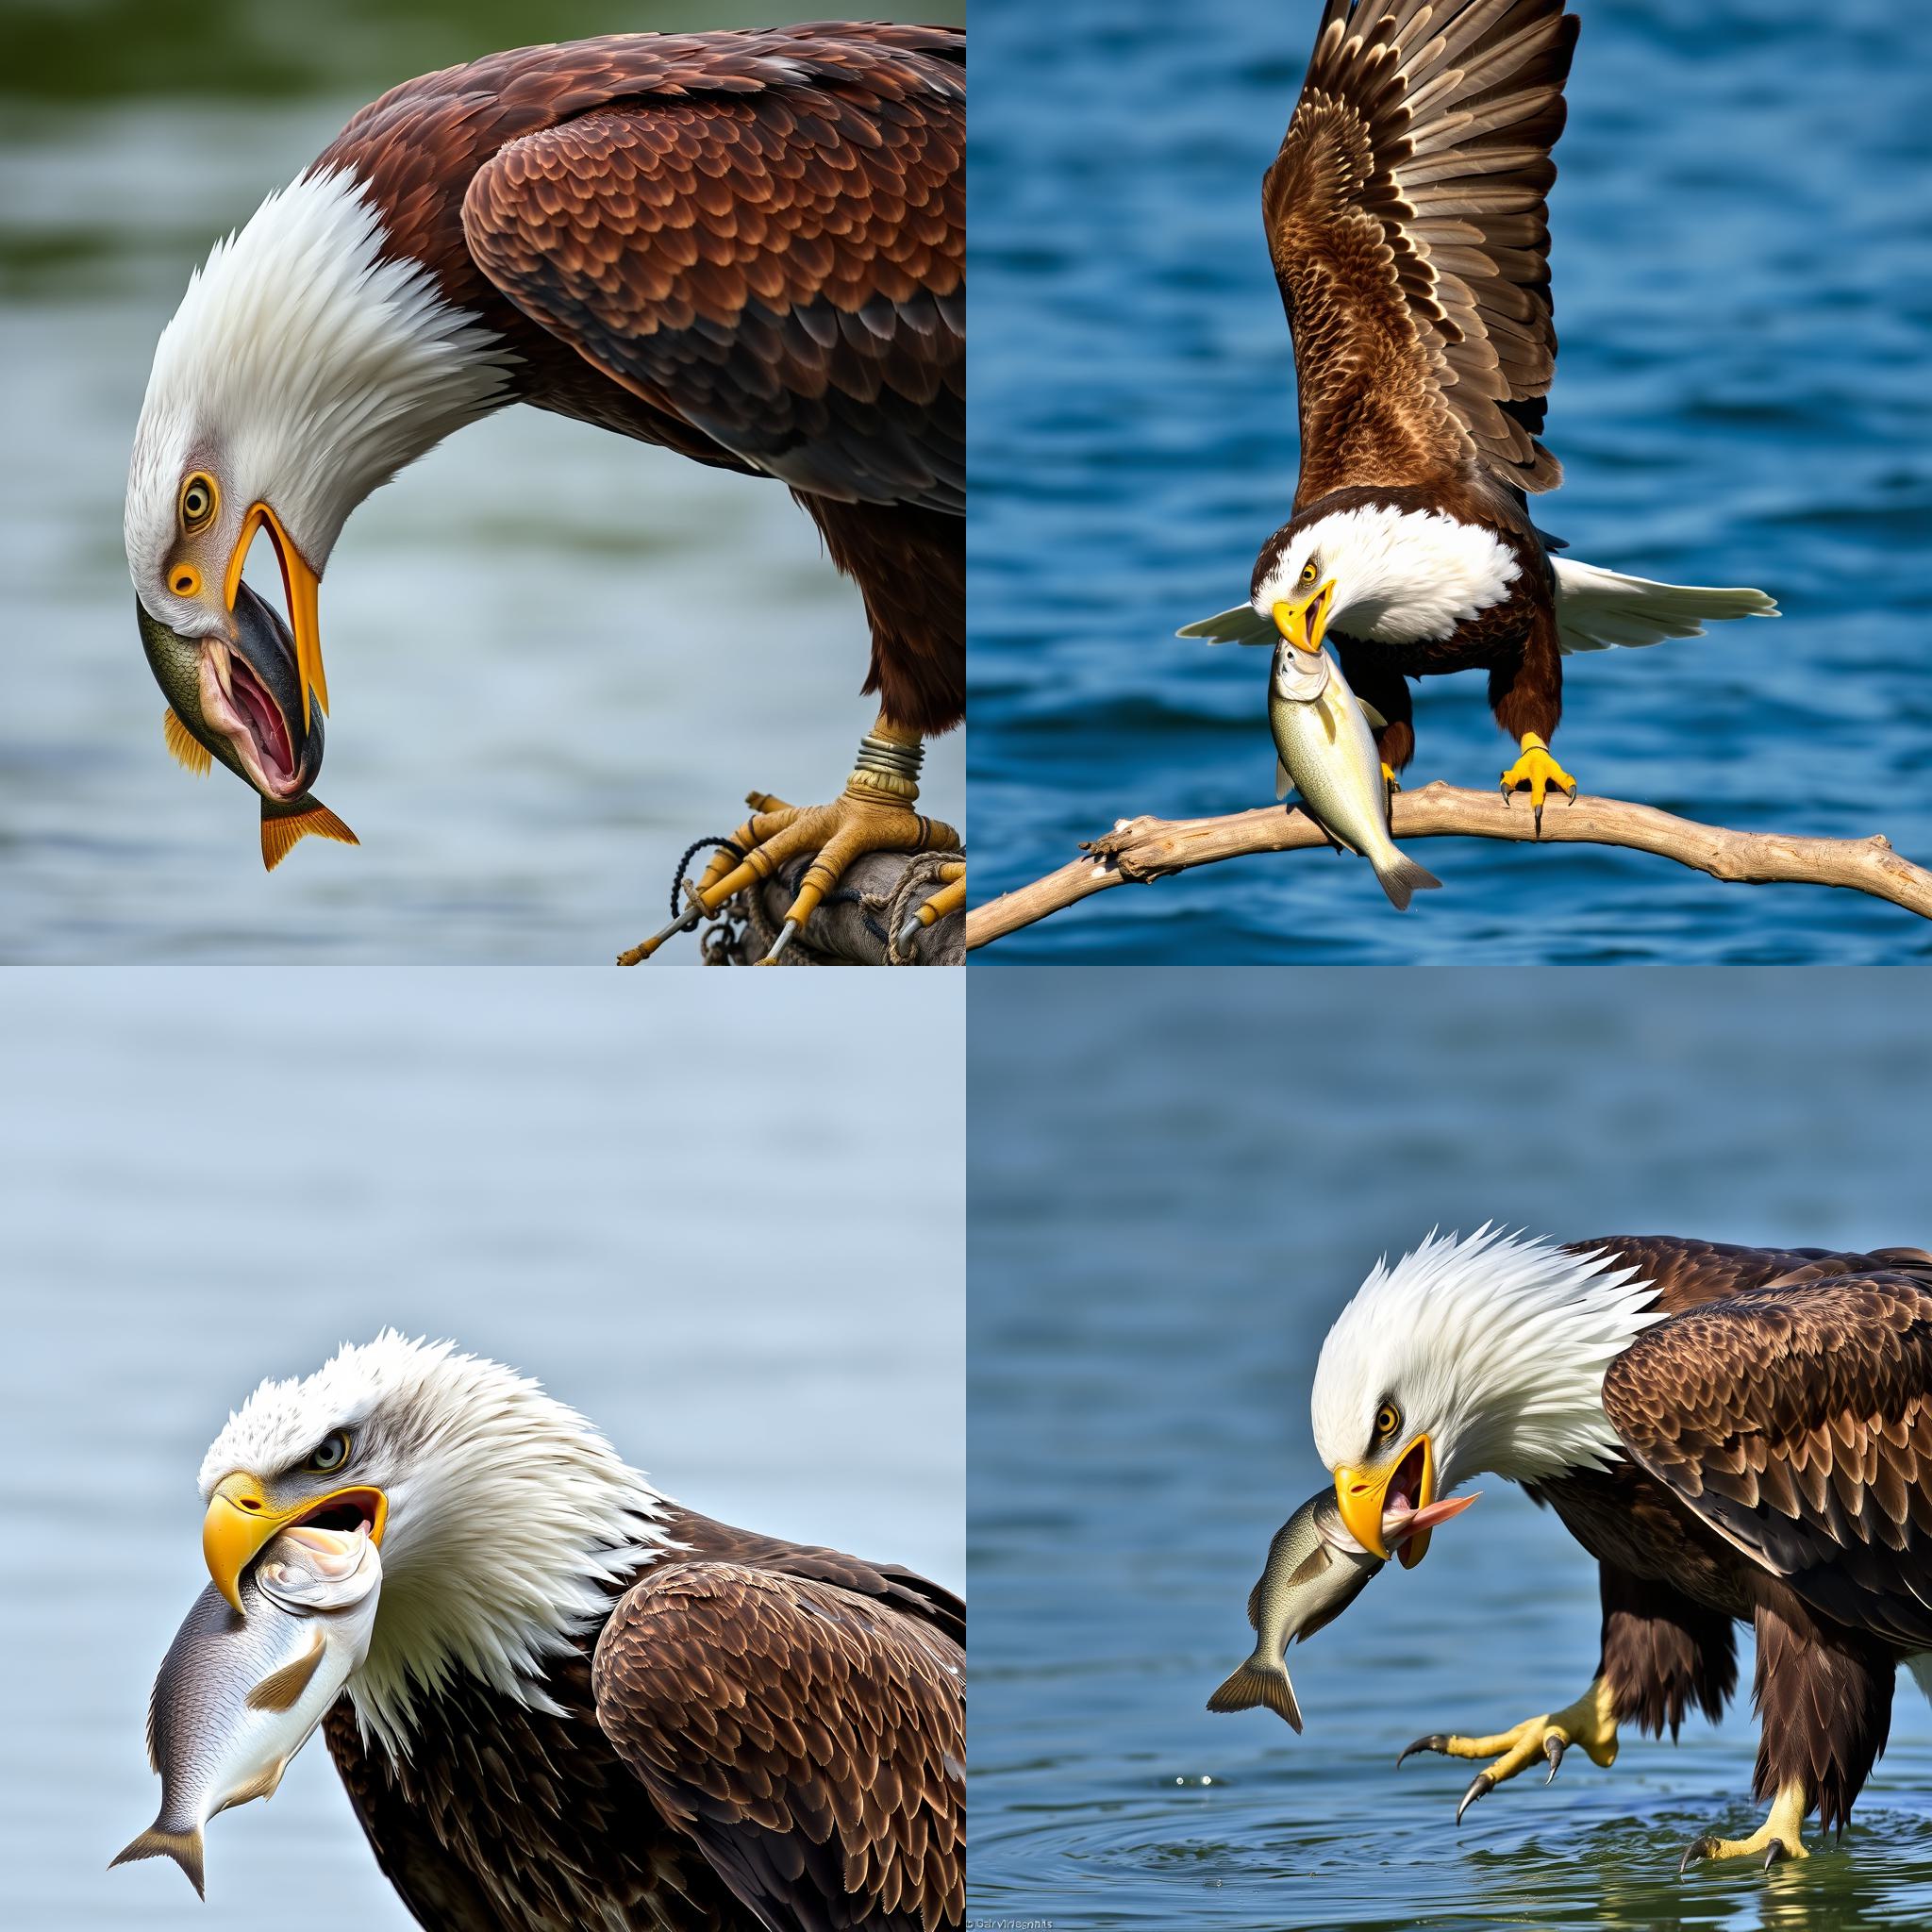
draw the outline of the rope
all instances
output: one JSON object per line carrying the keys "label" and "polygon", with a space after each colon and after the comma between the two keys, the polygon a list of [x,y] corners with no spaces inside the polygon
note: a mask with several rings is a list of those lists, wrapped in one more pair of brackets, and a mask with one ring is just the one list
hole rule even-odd
{"label": "rope", "polygon": [[687,909],[682,901],[683,885],[691,860],[700,850],[718,848],[730,854],[735,862],[742,862],[745,852],[726,836],[697,839],[684,850],[675,873],[670,893],[670,914],[675,919]]}
{"label": "rope", "polygon": [[[915,952],[901,949],[899,935],[914,909],[910,900],[922,887],[938,886],[941,870],[965,858],[961,851],[920,853],[911,858],[890,897],[884,902],[886,959],[887,965],[916,965],[921,963]],[[877,902],[868,900],[868,908]]]}

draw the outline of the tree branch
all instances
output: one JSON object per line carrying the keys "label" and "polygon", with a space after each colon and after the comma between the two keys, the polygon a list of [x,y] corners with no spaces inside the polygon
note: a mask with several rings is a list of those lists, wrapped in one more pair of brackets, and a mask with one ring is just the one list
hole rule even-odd
{"label": "tree branch", "polygon": [[[1860,891],[1932,919],[1932,873],[1898,856],[1882,835],[1857,841],[1740,831],[1701,824],[1624,800],[1581,795],[1573,804],[1553,793],[1543,814],[1541,843],[1598,843],[1648,852],[1728,881],[1812,883]],[[1245,855],[1326,845],[1325,834],[1299,807],[1274,807],[1184,822],[1138,817],[1081,847],[1088,856],[970,911],[966,926],[966,949],[975,949],[1109,888]],[[1437,837],[1470,836],[1530,842],[1536,836],[1530,809],[1524,798],[1453,787],[1439,781],[1392,799],[1391,832],[1398,842]]]}

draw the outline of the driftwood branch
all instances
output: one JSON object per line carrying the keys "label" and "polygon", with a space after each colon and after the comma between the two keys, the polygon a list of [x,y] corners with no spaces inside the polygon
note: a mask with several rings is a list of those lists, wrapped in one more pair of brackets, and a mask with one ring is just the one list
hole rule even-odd
{"label": "driftwood branch", "polygon": [[[1882,835],[1857,841],[1733,830],[1698,823],[1631,802],[1584,794],[1572,803],[1553,792],[1542,815],[1541,842],[1601,844],[1648,852],[1730,882],[1799,882],[1846,888],[1890,901],[1923,917],[1932,918],[1932,873],[1900,857]],[[1086,856],[969,912],[964,942],[971,951],[1104,891],[1244,855],[1324,846],[1326,836],[1300,808],[1275,807],[1185,822],[1137,817],[1081,847]],[[1434,783],[1392,799],[1391,832],[1398,842],[1446,836],[1469,836],[1533,842],[1538,835],[1525,799]]]}

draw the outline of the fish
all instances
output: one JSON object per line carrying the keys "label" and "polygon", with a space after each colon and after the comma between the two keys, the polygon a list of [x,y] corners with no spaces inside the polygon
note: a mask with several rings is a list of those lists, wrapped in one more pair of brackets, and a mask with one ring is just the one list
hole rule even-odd
{"label": "fish", "polygon": [[217,759],[249,785],[260,798],[260,843],[264,868],[272,872],[302,838],[313,835],[356,846],[357,835],[311,791],[323,762],[325,733],[319,706],[305,722],[293,640],[280,615],[244,583],[237,583],[234,640],[184,638],[150,615],[137,597],[137,612],[144,654],[168,703],[162,721],[166,746],[178,762],[199,776]]}
{"label": "fish", "polygon": [[153,1824],[110,1861],[110,1867],[157,1856],[174,1858],[205,1899],[204,1827],[215,1813],[272,1792],[367,1652],[382,1579],[379,1555],[365,1527],[348,1533],[297,1525],[277,1536],[240,1584],[244,1614],[238,1615],[211,1583],[195,1600],[163,1659],[150,1701],[146,1740],[150,1766],[162,1779],[161,1804]]}
{"label": "fish", "polygon": [[[1263,1574],[1248,1600],[1248,1621],[1258,1636],[1254,1652],[1210,1696],[1206,1708],[1222,1713],[1267,1705],[1300,1734],[1303,1718],[1284,1659],[1289,1642],[1306,1640],[1341,1613],[1385,1563],[1357,1541],[1343,1523],[1331,1488],[1307,1500],[1274,1537]],[[1391,1511],[1384,1518],[1383,1536],[1389,1548],[1461,1512],[1477,1499],[1474,1494],[1433,1503],[1417,1511]]]}
{"label": "fish", "polygon": [[1325,650],[1305,651],[1284,637],[1277,641],[1270,674],[1269,720],[1277,753],[1276,797],[1296,790],[1305,808],[1335,843],[1366,858],[1392,906],[1407,911],[1414,891],[1439,889],[1441,881],[1395,847],[1390,834],[1387,784],[1366,711]]}

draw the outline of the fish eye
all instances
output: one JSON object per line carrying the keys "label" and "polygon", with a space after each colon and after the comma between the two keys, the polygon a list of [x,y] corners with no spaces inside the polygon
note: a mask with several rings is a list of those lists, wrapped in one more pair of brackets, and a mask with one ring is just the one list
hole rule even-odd
{"label": "fish eye", "polygon": [[179,501],[179,518],[184,533],[192,537],[204,530],[212,519],[218,505],[218,491],[212,478],[203,473],[192,473],[184,480]]}
{"label": "fish eye", "polygon": [[1374,1438],[1378,1441],[1392,1437],[1400,1426],[1401,1418],[1399,1412],[1391,1404],[1384,1403],[1379,1407],[1374,1419]]}
{"label": "fish eye", "polygon": [[192,565],[179,564],[171,569],[168,575],[169,589],[175,594],[182,597],[192,597],[197,594],[201,587],[200,573]]}
{"label": "fish eye", "polygon": [[329,1474],[339,1470],[348,1461],[350,1451],[350,1439],[344,1431],[337,1430],[329,1433],[310,1455],[304,1465],[307,1471],[319,1474]]}

